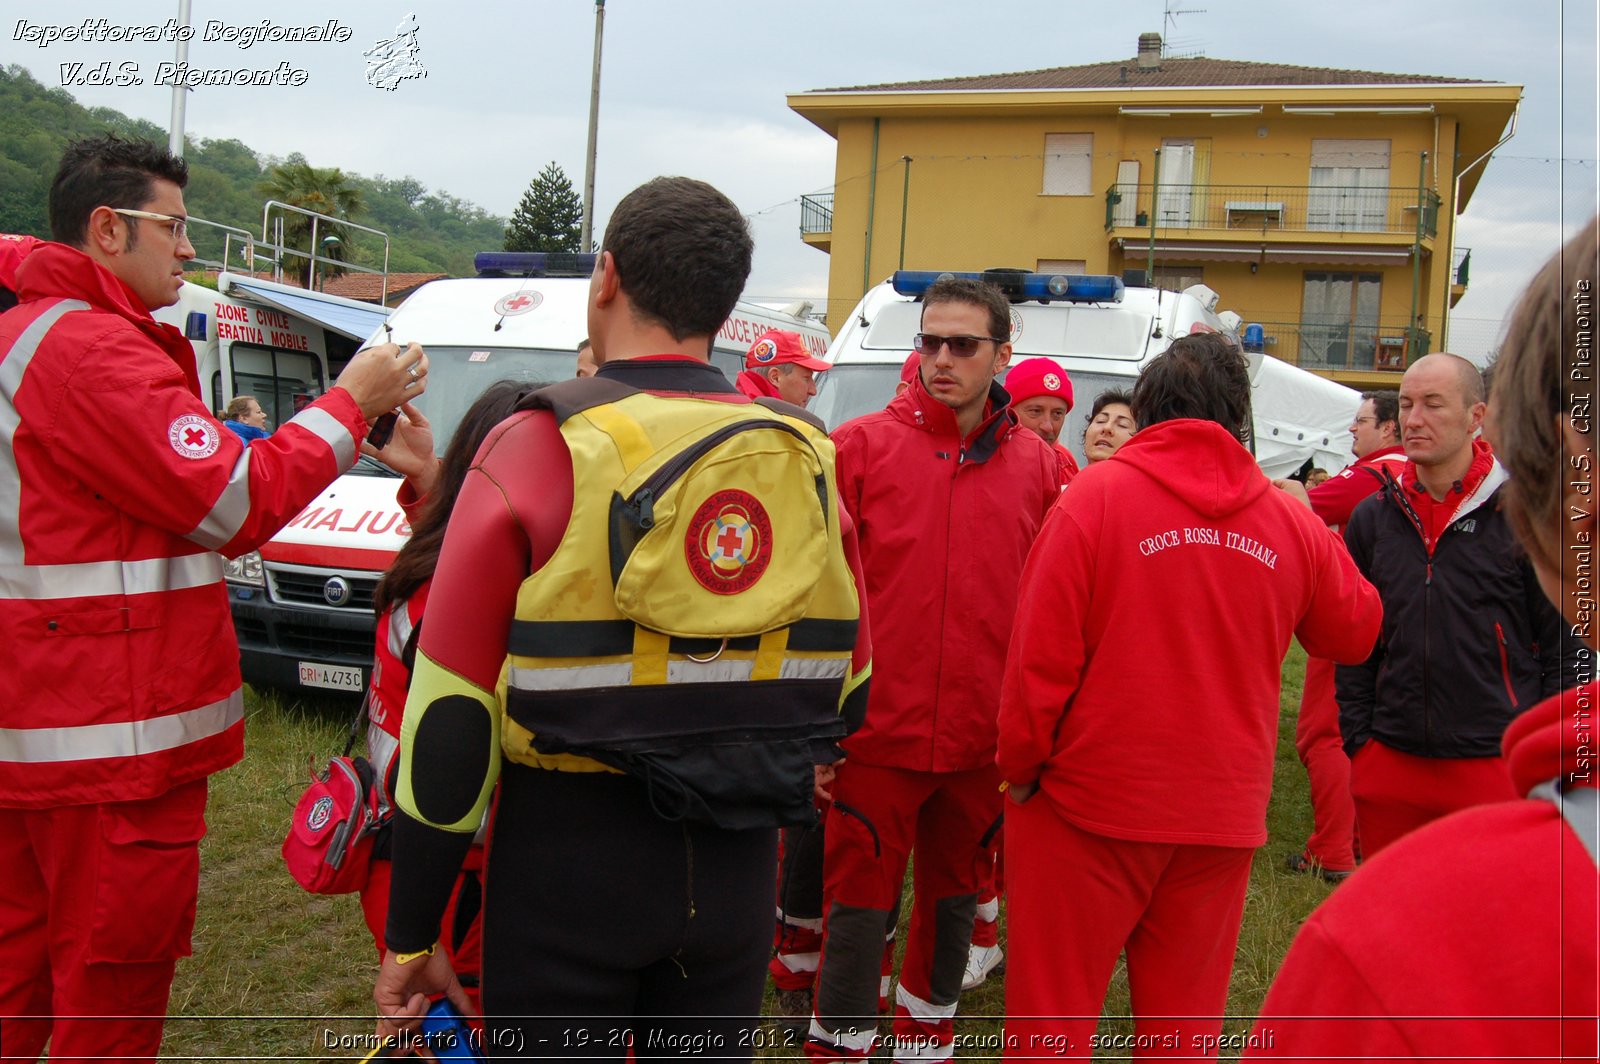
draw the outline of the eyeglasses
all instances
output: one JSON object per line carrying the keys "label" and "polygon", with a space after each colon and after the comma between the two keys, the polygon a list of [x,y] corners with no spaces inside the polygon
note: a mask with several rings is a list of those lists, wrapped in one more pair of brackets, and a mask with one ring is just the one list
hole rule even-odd
{"label": "eyeglasses", "polygon": [[187,219],[164,214],[132,209],[110,208],[114,213],[127,217],[172,223],[168,230],[175,241],[180,241],[185,238],[187,231]]}
{"label": "eyeglasses", "polygon": [[1378,419],[1375,417],[1358,417],[1353,420],[1352,424],[1357,425],[1369,423],[1375,427],[1378,423]]}
{"label": "eyeglasses", "polygon": [[920,356],[936,356],[942,347],[948,345],[953,356],[960,358],[968,358],[977,354],[980,345],[985,342],[1001,343],[1006,341],[1000,338],[964,335],[944,336],[919,332],[913,336],[912,343],[913,350]]}

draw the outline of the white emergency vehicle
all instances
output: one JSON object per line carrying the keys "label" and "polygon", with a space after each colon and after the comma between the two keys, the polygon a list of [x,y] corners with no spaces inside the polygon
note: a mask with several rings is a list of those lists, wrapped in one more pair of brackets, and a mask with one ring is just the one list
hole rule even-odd
{"label": "white emergency vehicle", "polygon": [[[1202,284],[1177,292],[1126,286],[1121,278],[1101,275],[1053,275],[1011,270],[978,272],[900,271],[865,294],[824,356],[834,367],[819,377],[818,394],[807,408],[833,428],[856,416],[881,409],[892,398],[914,334],[920,331],[921,295],[940,277],[959,276],[997,283],[1011,300],[1012,364],[1032,356],[1050,356],[1065,368],[1074,388],[1074,405],[1058,440],[1083,462],[1082,441],[1089,411],[1096,396],[1110,388],[1130,390],[1141,368],[1178,338],[1200,331],[1221,332],[1237,342],[1239,315],[1217,310],[1219,295]],[[1298,470],[1308,458],[1332,473],[1350,462],[1348,428],[1361,400],[1357,392],[1266,355],[1248,352],[1253,387],[1254,449],[1259,466],[1270,476],[1283,477]]]}
{"label": "white emergency vehicle", "polygon": [[[371,601],[377,581],[411,531],[395,499],[400,480],[382,464],[364,456],[256,554],[231,567],[228,575],[245,679],[255,685],[362,692],[372,664],[375,622]],[[488,385],[502,379],[552,383],[575,376],[576,345],[587,336],[587,298],[594,256],[532,253],[481,253],[477,258],[478,278],[436,280],[421,287],[371,330],[368,342],[420,343],[429,355],[428,391],[416,402],[431,422],[437,448],[443,452],[465,412]],[[799,306],[778,311],[741,300],[714,339],[711,361],[731,379],[743,369],[745,352],[762,332],[774,327],[798,332],[818,358],[828,349],[828,333]]]}

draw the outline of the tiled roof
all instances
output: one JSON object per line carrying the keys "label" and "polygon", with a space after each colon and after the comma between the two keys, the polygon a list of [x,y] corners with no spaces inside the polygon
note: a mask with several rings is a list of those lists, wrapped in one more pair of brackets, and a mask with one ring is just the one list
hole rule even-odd
{"label": "tiled roof", "polygon": [[1285,64],[1205,58],[1164,58],[1157,69],[1140,70],[1136,57],[1118,61],[1030,71],[823,89],[814,92],[881,92],[1217,87],[1270,86],[1329,86],[1436,84],[1493,84],[1479,80],[1414,74],[1401,74],[1296,66]]}
{"label": "tiled roof", "polygon": [[[337,277],[329,278],[318,285],[327,293],[354,299],[376,302],[379,298],[382,278],[377,274],[350,273]],[[388,273],[387,293],[391,299],[398,293],[408,292],[430,281],[450,276],[448,273]]]}

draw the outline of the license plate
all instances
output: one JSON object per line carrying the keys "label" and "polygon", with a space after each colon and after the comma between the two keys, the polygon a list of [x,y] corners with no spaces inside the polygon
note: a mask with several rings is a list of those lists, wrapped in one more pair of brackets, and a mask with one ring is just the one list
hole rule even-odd
{"label": "license plate", "polygon": [[362,671],[360,667],[340,666],[300,661],[298,665],[299,681],[301,685],[344,691],[360,692],[364,690]]}

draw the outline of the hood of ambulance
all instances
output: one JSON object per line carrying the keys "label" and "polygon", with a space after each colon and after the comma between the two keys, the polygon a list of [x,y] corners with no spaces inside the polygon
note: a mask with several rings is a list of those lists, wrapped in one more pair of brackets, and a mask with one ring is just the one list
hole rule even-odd
{"label": "hood of ambulance", "polygon": [[323,491],[260,550],[263,561],[332,568],[379,571],[385,569],[412,532],[396,496],[403,481],[399,478],[344,474]]}

